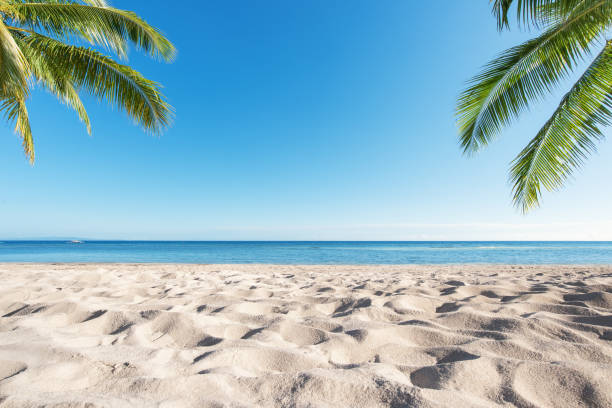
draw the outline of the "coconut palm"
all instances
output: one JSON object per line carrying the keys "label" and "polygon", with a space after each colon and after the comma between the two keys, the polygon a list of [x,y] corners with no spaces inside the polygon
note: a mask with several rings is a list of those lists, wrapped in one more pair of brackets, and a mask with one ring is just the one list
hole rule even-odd
{"label": "coconut palm", "polygon": [[168,61],[172,59],[176,49],[158,30],[149,25],[134,13],[110,7],[105,0],[0,0],[0,108],[5,114],[7,119],[15,123],[15,130],[22,139],[24,151],[30,161],[34,162],[34,145],[26,105],[31,88],[38,85],[55,95],[61,101],[74,109],[90,134],[91,130],[89,118],[79,96],[81,91],[85,91],[123,110],[138,124],[156,134],[169,125],[173,111],[160,91],[160,85],[143,77],[140,73],[104,54],[104,50],[126,60],[129,43],[150,55]]}
{"label": "coconut palm", "polygon": [[541,30],[538,36],[504,52],[483,68],[482,72],[473,78],[459,97],[457,111],[461,145],[465,153],[471,154],[486,146],[514,119],[536,101],[540,100],[586,61],[591,63],[561,100],[556,110],[535,136],[511,163],[510,179],[513,184],[513,202],[524,212],[539,205],[542,189],[553,190],[559,189],[572,173],[596,147],[596,143],[604,138],[603,128],[610,124],[612,104],[612,40],[607,39],[612,22],[612,0],[492,0],[494,13],[500,30],[508,27],[511,6],[516,6],[518,25]]}

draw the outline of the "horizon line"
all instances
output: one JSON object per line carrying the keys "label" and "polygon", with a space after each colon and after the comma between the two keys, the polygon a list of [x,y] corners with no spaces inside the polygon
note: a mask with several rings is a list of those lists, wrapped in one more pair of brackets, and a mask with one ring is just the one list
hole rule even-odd
{"label": "horizon line", "polygon": [[373,242],[388,243],[392,242],[413,243],[442,242],[612,242],[612,240],[539,240],[535,239],[515,240],[459,240],[455,239],[451,240],[359,240],[237,240],[222,240],[174,239],[106,239],[84,238],[67,237],[69,238],[28,238],[14,239],[16,238],[6,239],[0,238],[0,243],[7,242],[65,242],[78,241],[82,243],[87,242],[189,242],[212,243],[229,243],[233,242],[238,243],[254,242],[269,243],[291,242],[296,243],[327,242],[331,243],[336,242],[349,242],[360,243]]}

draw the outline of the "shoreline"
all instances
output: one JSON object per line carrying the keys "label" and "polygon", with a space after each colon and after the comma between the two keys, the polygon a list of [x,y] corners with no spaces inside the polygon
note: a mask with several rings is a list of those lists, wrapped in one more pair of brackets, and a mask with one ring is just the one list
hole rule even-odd
{"label": "shoreline", "polygon": [[435,267],[449,268],[460,267],[470,267],[480,268],[485,267],[520,268],[530,267],[534,268],[541,267],[545,268],[550,267],[561,267],[566,268],[579,267],[589,267],[602,268],[612,267],[612,263],[582,263],[578,264],[566,263],[519,263],[515,264],[509,263],[421,263],[417,264],[409,263],[391,263],[387,264],[381,263],[374,264],[348,263],[334,263],[326,264],[318,263],[314,264],[302,263],[193,263],[171,262],[102,262],[98,261],[86,262],[69,262],[9,261],[1,261],[0,266],[29,266],[40,265],[49,266],[53,265],[60,266],[154,266],[174,266],[213,267],[229,267],[233,266],[242,267],[312,267],[318,268],[339,267],[375,267],[379,268],[390,267],[422,268]]}
{"label": "shoreline", "polygon": [[612,376],[612,265],[494,265],[490,264],[374,265],[169,264],[161,263],[0,263],[0,407],[5,408],[35,406],[147,407],[290,406],[367,407],[406,406],[424,407],[557,406],[583,406],[604,407],[612,405],[612,391],[607,383]]}

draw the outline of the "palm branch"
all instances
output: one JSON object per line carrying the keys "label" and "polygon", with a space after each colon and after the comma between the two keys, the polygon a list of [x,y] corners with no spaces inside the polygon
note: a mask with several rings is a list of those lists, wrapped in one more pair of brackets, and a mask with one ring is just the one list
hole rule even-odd
{"label": "palm branch", "polygon": [[25,103],[29,94],[29,86],[38,85],[52,93],[61,101],[74,109],[87,128],[91,132],[90,120],[79,96],[81,91],[85,91],[122,109],[138,124],[148,131],[159,133],[171,123],[172,109],[162,94],[158,83],[148,80],[127,65],[121,64],[91,46],[97,46],[114,53],[123,59],[127,58],[128,45],[132,44],[149,55],[169,61],[175,56],[175,48],[159,31],[131,12],[110,7],[104,0],[0,0],[0,56],[2,64],[0,71],[0,107],[9,121],[15,122],[17,132],[23,139],[24,150],[30,161],[34,161],[34,147]]}
{"label": "palm branch", "polygon": [[607,80],[612,72],[605,35],[612,23],[612,0],[494,0],[494,11],[500,28],[507,25],[510,5],[517,2],[517,16],[525,23],[541,27],[543,31],[540,35],[506,51],[487,65],[480,74],[473,78],[459,97],[457,108],[460,143],[465,153],[471,154],[485,146],[532,104],[551,92],[583,62],[592,57],[593,49],[600,48],[600,54],[562,101],[558,109],[530,144],[513,163],[510,176],[514,186],[513,202],[525,212],[539,204],[542,186],[548,190],[558,189],[594,148],[594,142],[602,138],[601,128],[609,123],[608,98],[610,91]]}
{"label": "palm branch", "polygon": [[511,178],[514,184],[514,200],[522,206],[523,212],[537,204],[541,186],[551,190],[559,188],[576,167],[580,166],[586,157],[595,150],[595,142],[604,138],[600,128],[611,123],[612,93],[612,42],[608,41],[599,55],[567,94],[563,98],[555,112],[534,138],[514,161],[511,170]]}

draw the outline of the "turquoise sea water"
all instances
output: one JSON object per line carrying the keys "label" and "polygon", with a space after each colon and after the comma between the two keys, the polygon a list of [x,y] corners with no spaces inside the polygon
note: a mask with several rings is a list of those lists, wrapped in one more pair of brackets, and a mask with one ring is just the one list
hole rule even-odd
{"label": "turquoise sea water", "polygon": [[468,263],[539,264],[612,264],[612,242],[495,242],[491,241],[475,242],[329,242],[264,242],[134,241],[86,241],[79,243],[64,241],[0,241],[0,262],[149,262],[172,263],[257,263],[280,264],[435,264]]}

